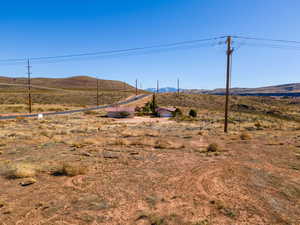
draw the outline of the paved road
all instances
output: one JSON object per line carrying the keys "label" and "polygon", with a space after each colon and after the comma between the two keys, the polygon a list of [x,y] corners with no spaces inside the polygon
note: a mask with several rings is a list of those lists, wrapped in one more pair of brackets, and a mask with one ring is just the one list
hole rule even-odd
{"label": "paved road", "polygon": [[[87,108],[75,110],[62,111],[58,112],[53,112],[41,113],[44,115],[42,116],[58,115],[74,113],[88,111],[92,110],[103,109],[115,106],[116,105],[122,105],[130,103],[141,99],[150,95],[146,94],[142,94],[144,95],[140,95],[132,97],[124,101],[122,101],[116,104],[110,105],[99,106],[97,107]],[[37,114],[28,114],[9,116],[0,116],[0,120],[14,119],[17,117],[25,117],[23,118],[37,117],[39,113],[35,113]]]}

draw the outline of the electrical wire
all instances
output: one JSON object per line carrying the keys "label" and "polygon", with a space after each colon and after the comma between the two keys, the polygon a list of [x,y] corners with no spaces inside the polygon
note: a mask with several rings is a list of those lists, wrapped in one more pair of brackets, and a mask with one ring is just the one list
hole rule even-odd
{"label": "electrical wire", "polygon": [[244,43],[242,44],[243,46],[258,47],[271,48],[278,49],[291,50],[296,51],[300,51],[300,46],[296,46],[284,45],[279,45],[269,44],[253,43]]}
{"label": "electrical wire", "polygon": [[254,37],[238,36],[232,36],[232,38],[243,39],[250,40],[263,41],[276,42],[289,43],[300,44],[300,41],[291,40],[275,39],[262,38]]}
{"label": "electrical wire", "polygon": [[[99,55],[91,56],[87,56],[75,58],[55,59],[55,58],[47,60],[35,61],[33,61],[33,64],[45,64],[56,63],[72,61],[97,60],[102,59],[112,58],[116,58],[120,57],[129,56],[146,55],[164,52],[176,51],[181,50],[187,50],[205,47],[211,47],[216,46],[221,44],[219,42],[215,43],[213,42],[209,42],[211,43],[196,44],[198,43],[191,44],[184,46],[177,46],[154,49],[145,50],[141,51],[129,52],[115,53]],[[24,64],[24,60],[23,62],[1,62],[0,60],[0,65],[15,65]]]}
{"label": "electrical wire", "polygon": [[[226,37],[224,36],[221,36],[217,37],[203,39],[193,40],[186,41],[176,42],[165,44],[156,45],[140,47],[123,49],[106,51],[102,51],[86,53],[75,54],[63,55],[51,56],[35,57],[29,58],[31,61],[40,60],[58,59],[78,57],[90,56],[101,55],[117,53],[122,53],[127,52],[144,50],[148,49],[163,48],[175,46],[182,45],[197,43],[222,39]],[[4,59],[0,60],[0,62],[22,62],[28,60],[28,58],[17,58],[15,59]]]}

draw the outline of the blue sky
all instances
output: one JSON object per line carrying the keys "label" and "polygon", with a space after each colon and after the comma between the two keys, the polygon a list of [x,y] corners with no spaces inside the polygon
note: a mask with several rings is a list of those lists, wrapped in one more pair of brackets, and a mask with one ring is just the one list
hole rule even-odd
{"label": "blue sky", "polygon": [[[1,1],[0,18],[1,31],[0,54],[0,59],[50,56],[129,48],[211,37],[229,34],[277,39],[300,40],[300,0],[173,0],[89,0],[15,1]],[[203,88],[207,89],[225,87],[225,45],[219,45],[214,47],[206,47],[119,57],[99,58],[88,60],[79,60],[45,64],[36,64],[32,61],[32,69],[33,77],[63,77],[77,75],[88,75],[106,79],[122,80],[134,85],[135,78],[140,79],[143,88],[154,87],[158,78],[162,86],[176,86],[176,80],[179,76],[183,88]],[[232,87],[253,87],[286,83],[300,82],[300,51],[266,48],[251,47],[242,45],[234,40],[236,46],[240,46],[235,52],[233,58]],[[13,76],[25,76],[27,71],[24,64],[16,65],[0,65],[0,75]]]}

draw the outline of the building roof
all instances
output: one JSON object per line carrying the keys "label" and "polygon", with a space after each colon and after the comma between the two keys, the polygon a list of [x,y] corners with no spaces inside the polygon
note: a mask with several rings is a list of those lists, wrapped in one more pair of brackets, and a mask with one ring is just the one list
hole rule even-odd
{"label": "building roof", "polygon": [[112,107],[105,109],[105,111],[110,112],[125,112],[123,111],[130,112],[135,112],[135,108],[133,107]]}
{"label": "building roof", "polygon": [[156,112],[166,111],[171,112],[173,112],[177,109],[175,108],[164,108],[160,107],[156,109]]}

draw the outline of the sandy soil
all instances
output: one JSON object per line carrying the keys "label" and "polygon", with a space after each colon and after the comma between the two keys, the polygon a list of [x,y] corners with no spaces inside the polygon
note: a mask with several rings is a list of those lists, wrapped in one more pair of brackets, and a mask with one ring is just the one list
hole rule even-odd
{"label": "sandy soil", "polygon": [[[0,225],[28,225],[32,224],[55,225],[71,224],[154,225],[203,225],[214,224],[218,225],[247,224],[300,224],[300,132],[297,127],[253,129],[247,132],[248,136],[242,140],[240,136],[244,129],[232,131],[228,134],[222,133],[222,122],[217,122],[208,127],[202,120],[189,122],[176,122],[166,119],[138,118],[117,120],[79,113],[80,114],[49,117],[43,120],[29,119],[20,119],[0,122]],[[13,178],[7,175],[16,174],[16,167],[21,164],[26,169],[35,170],[29,177],[21,176],[28,173],[21,173],[20,178]],[[57,174],[66,163],[76,168],[85,168],[79,172],[74,174]],[[207,146],[212,143],[219,144],[216,152],[207,152]],[[31,184],[24,186],[31,178],[36,180]]]}

